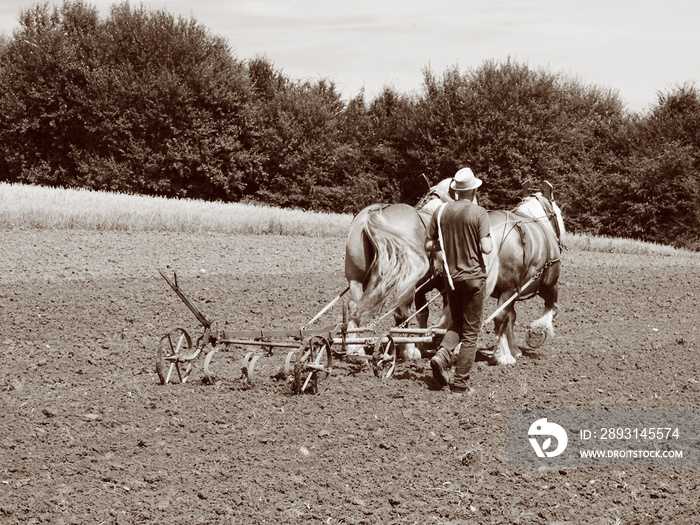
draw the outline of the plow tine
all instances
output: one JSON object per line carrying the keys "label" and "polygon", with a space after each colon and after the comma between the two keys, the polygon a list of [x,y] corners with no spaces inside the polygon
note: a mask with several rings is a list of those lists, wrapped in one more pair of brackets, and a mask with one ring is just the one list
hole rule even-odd
{"label": "plow tine", "polygon": [[386,359],[391,360],[392,363],[386,375],[386,379],[387,378],[391,377],[395,369],[396,363],[396,362],[389,353],[388,351],[391,346],[391,341],[388,341],[385,347],[385,352],[383,358]]}
{"label": "plow tine", "polygon": [[302,392],[304,392],[308,386],[309,383],[313,374],[313,372],[309,372],[305,381],[302,387]]}
{"label": "plow tine", "polygon": [[396,365],[393,361],[392,364],[389,370],[386,375],[386,377],[387,379],[391,377],[393,374]]}
{"label": "plow tine", "polygon": [[384,353],[382,357],[384,359],[391,358],[391,356],[388,351],[389,347],[390,348],[391,343],[390,339],[386,344],[384,348]]}

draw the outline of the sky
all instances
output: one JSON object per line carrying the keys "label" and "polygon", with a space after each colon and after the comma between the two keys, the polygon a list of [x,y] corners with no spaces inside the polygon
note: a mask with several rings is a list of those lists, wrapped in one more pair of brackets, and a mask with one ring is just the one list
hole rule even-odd
{"label": "sky", "polygon": [[[666,93],[688,82],[700,87],[700,3],[696,0],[240,0],[145,0],[130,2],[135,7],[142,5],[154,10],[163,9],[176,16],[191,17],[215,34],[226,38],[236,58],[244,60],[264,55],[289,78],[305,80],[330,79],[347,99],[356,96],[363,89],[368,100],[389,86],[403,93],[420,92],[425,68],[437,76],[454,66],[464,73],[490,60],[501,62],[508,60],[571,77],[584,84],[614,90],[630,111],[645,111],[658,101],[658,92]],[[2,0],[0,7],[0,33],[10,37],[17,26],[19,12],[36,2],[27,0]],[[106,19],[115,0],[88,0]]]}

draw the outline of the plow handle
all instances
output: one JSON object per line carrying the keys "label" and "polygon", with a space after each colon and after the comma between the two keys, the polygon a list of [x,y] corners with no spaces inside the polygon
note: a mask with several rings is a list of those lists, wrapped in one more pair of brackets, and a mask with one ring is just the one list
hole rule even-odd
{"label": "plow handle", "polygon": [[173,274],[173,281],[161,270],[159,270],[160,275],[161,275],[183,302],[195,316],[205,329],[209,329],[211,326],[211,322],[197,309],[180,289],[177,283],[177,277],[174,271]]}

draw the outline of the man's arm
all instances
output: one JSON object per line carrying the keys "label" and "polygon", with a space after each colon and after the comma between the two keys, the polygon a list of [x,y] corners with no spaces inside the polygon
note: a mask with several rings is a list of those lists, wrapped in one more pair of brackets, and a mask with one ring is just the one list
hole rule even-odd
{"label": "man's arm", "polygon": [[439,241],[437,238],[437,214],[439,210],[436,210],[433,215],[426,231],[426,237],[424,245],[425,250],[430,253],[433,252],[438,251],[441,249]]}
{"label": "man's arm", "polygon": [[486,237],[484,237],[480,239],[481,250],[483,254],[490,254],[492,250],[492,240],[490,234]]}

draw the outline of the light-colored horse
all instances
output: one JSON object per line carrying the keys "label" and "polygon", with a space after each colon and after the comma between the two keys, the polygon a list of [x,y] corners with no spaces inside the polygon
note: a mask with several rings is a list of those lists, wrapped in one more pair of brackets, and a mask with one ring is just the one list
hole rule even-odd
{"label": "light-colored horse", "polygon": [[[408,318],[411,305],[414,300],[419,313],[416,317],[419,327],[427,327],[429,311],[421,308],[427,303],[426,294],[437,286],[442,285],[442,279],[434,276],[430,271],[430,264],[424,249],[425,231],[433,212],[443,200],[450,200],[448,178],[431,188],[425,197],[414,207],[406,204],[370,205],[359,212],[351,223],[346,244],[345,275],[349,283],[348,328],[362,327],[362,320],[367,320],[387,309],[394,310],[394,322],[398,326]],[[358,352],[359,348],[350,346],[348,353]]]}
{"label": "light-colored horse", "polygon": [[[362,210],[351,223],[346,246],[345,274],[350,286],[349,314],[348,325],[352,328],[361,326],[362,317],[371,317],[387,307],[394,308],[394,319],[397,326],[406,320],[413,298],[418,311],[426,303],[426,293],[443,285],[442,278],[429,271],[429,263],[424,251],[425,230],[432,215],[442,202],[451,200],[448,189],[450,179],[445,179],[432,188],[415,208],[405,204],[373,205]],[[551,186],[544,195],[540,192],[524,198],[513,211],[498,210],[489,212],[494,249],[485,258],[487,277],[486,294],[497,298],[499,307],[517,294],[517,300],[523,300],[538,294],[545,300],[543,315],[531,324],[531,330],[554,336],[553,320],[557,307],[559,268],[565,229],[560,209],[553,200]],[[491,358],[495,364],[513,364],[520,352],[515,342],[513,327],[515,320],[514,302],[509,302],[494,319],[497,342]],[[427,327],[428,309],[415,316],[420,327]],[[448,310],[444,309],[439,326],[443,327],[449,324]]]}
{"label": "light-colored horse", "polygon": [[[486,294],[497,298],[499,307],[517,294],[517,299],[522,300],[538,295],[544,299],[544,309],[541,317],[530,324],[530,331],[554,336],[553,320],[557,312],[558,282],[565,229],[560,209],[554,201],[551,187],[548,183],[544,196],[540,191],[524,198],[513,211],[489,211],[489,216],[494,249],[485,259],[487,270]],[[520,351],[516,345],[513,330],[516,315],[513,302],[509,302],[494,318],[494,323],[497,343],[491,359],[496,364],[513,364]]]}

